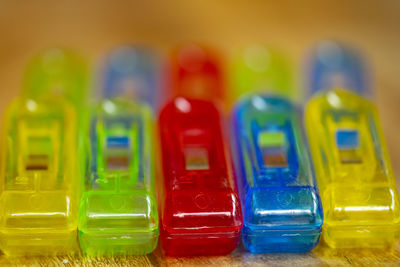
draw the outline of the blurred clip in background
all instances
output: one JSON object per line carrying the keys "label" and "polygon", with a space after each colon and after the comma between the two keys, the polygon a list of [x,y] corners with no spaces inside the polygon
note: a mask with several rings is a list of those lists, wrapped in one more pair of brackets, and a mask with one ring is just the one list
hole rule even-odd
{"label": "blurred clip in background", "polygon": [[289,99],[295,101],[301,98],[301,92],[298,90],[294,75],[294,67],[290,60],[280,51],[276,49],[260,44],[253,44],[245,47],[236,54],[231,65],[231,75],[230,79],[232,89],[230,103],[234,103],[236,99],[245,94],[264,93],[279,95]]}
{"label": "blurred clip in background", "polygon": [[88,95],[89,82],[88,75],[88,67],[84,59],[72,51],[58,48],[52,48],[41,52],[35,56],[29,63],[26,70],[23,83],[22,97],[36,100],[50,96],[56,96],[65,97],[75,108],[80,109],[85,107]]}
{"label": "blurred clip in background", "polygon": [[309,93],[312,95],[321,90],[342,88],[348,90],[350,90],[362,96],[372,97],[370,85],[371,84],[366,62],[359,51],[349,46],[331,41],[323,41],[318,44],[311,53],[309,65],[310,76]]}
{"label": "blurred clip in background", "polygon": [[160,88],[161,82],[161,60],[156,52],[141,46],[129,46],[128,45],[115,48],[109,53],[104,63],[104,78],[100,82],[103,87],[102,98],[122,97],[136,101],[144,102],[152,106],[154,110],[158,109],[162,97]]}
{"label": "blurred clip in background", "polygon": [[176,47],[171,53],[168,72],[169,72],[169,83],[170,87],[166,96],[170,98],[178,96],[216,101],[223,103],[226,99],[225,84],[225,77],[221,54],[212,48],[203,45],[193,44],[186,44]]}

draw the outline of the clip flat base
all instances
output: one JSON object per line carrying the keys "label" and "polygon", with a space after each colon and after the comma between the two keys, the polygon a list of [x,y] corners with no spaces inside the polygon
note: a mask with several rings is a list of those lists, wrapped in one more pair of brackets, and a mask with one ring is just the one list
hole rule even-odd
{"label": "clip flat base", "polygon": [[98,234],[90,233],[92,234],[86,234],[79,231],[79,238],[82,251],[89,256],[123,256],[134,255],[136,256],[149,254],[156,248],[158,240],[158,230],[151,232],[120,234],[113,233],[109,234],[100,233]]}
{"label": "clip flat base", "polygon": [[315,209],[315,201],[317,198],[317,193],[313,187],[309,186],[294,186],[296,187],[276,188],[272,188],[260,190],[249,190],[247,198],[248,200],[246,206],[250,208],[252,216],[247,217],[249,220],[244,222],[243,237],[243,242],[246,249],[253,253],[271,253],[294,252],[306,252],[311,250],[317,245],[321,234],[322,218],[318,216],[318,210]]}
{"label": "clip flat base", "polygon": [[122,193],[108,192],[104,192],[100,191],[91,191],[84,193],[80,209],[81,219],[78,225],[79,231],[79,236],[82,252],[87,255],[94,256],[116,256],[143,255],[151,253],[156,247],[158,239],[158,224],[156,216],[154,215],[156,203],[153,197],[143,190],[135,190]]}
{"label": "clip flat base", "polygon": [[396,225],[388,226],[390,225],[370,226],[342,226],[334,225],[336,226],[323,225],[322,237],[324,241],[329,247],[334,248],[373,248],[382,249],[391,248],[398,240],[400,236],[400,228]]}
{"label": "clip flat base", "polygon": [[247,227],[243,228],[243,243],[246,249],[253,253],[302,253],[310,251],[318,244],[321,233],[321,229],[306,229],[302,230],[298,229],[292,230],[253,230]]}
{"label": "clip flat base", "polygon": [[176,235],[163,231],[161,235],[161,243],[164,251],[167,256],[172,256],[176,257],[185,256],[205,256],[226,255],[232,252],[238,245],[240,237],[240,230],[234,232],[220,233],[183,234],[176,234]]}
{"label": "clip flat base", "polygon": [[77,241],[77,230],[72,230],[70,231],[63,231],[50,233],[45,231],[39,233],[31,234],[25,231],[20,233],[11,233],[9,232],[0,234],[0,244],[2,252],[6,255],[11,257],[22,256],[48,256],[71,255],[79,254],[79,245]]}

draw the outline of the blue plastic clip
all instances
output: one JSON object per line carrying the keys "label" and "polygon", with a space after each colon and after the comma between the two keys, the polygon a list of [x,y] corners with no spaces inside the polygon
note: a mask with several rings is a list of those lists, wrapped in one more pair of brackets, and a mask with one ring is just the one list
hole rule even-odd
{"label": "blue plastic clip", "polygon": [[253,95],[239,100],[233,114],[236,149],[236,165],[238,184],[244,217],[244,225],[242,234],[245,247],[251,252],[255,253],[272,252],[305,252],[314,248],[319,240],[323,218],[322,210],[317,188],[315,184],[307,150],[304,141],[297,109],[288,101],[278,97],[263,95]]}
{"label": "blue plastic clip", "polygon": [[361,55],[354,50],[348,47],[342,46],[334,42],[322,42],[315,50],[311,59],[311,81],[310,85],[312,94],[313,94],[320,90],[336,88],[345,88],[361,95],[369,95],[370,91],[366,74],[365,65]]}
{"label": "blue plastic clip", "polygon": [[115,97],[122,97],[137,101],[148,103],[153,107],[153,110],[157,110],[160,99],[159,91],[160,73],[159,66],[160,66],[158,57],[152,52],[144,48],[129,46],[123,46],[112,50],[105,62],[105,76],[103,92],[103,97],[109,99]]}

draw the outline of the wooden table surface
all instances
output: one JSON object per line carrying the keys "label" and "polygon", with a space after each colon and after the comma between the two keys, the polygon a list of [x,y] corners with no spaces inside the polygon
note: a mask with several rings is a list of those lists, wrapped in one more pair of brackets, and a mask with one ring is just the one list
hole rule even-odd
{"label": "wooden table surface", "polygon": [[103,266],[107,265],[120,266],[128,265],[149,266],[252,266],[260,266],[264,265],[277,266],[355,266],[400,266],[400,244],[398,244],[391,250],[358,249],[350,250],[333,250],[320,243],[312,252],[304,254],[251,254],[245,251],[241,246],[228,256],[177,258],[167,257],[163,256],[159,247],[151,254],[147,256],[92,258],[77,256],[44,257],[8,258],[0,255],[0,265],[45,265],[68,266],[79,265],[92,266]]}
{"label": "wooden table surface", "polygon": [[[233,0],[207,1],[201,0],[183,1],[143,1],[123,0],[119,1],[101,0],[72,1],[62,0],[57,1],[45,0],[30,1],[26,0],[0,0],[0,116],[6,106],[19,92],[24,67],[29,58],[40,49],[57,46],[73,48],[85,55],[94,67],[104,52],[117,44],[136,43],[149,45],[164,51],[179,42],[194,40],[213,45],[226,53],[227,57],[231,56],[238,47],[254,42],[260,42],[281,48],[297,63],[299,72],[308,49],[319,40],[326,38],[347,42],[359,48],[370,59],[373,86],[398,185],[400,184],[400,52],[400,1],[394,0],[381,1],[363,0],[348,1],[344,0],[330,1],[255,1]],[[363,250],[332,250],[321,244],[313,252],[306,254],[267,254],[251,255],[240,248],[227,257],[164,258],[159,248],[152,254],[146,257],[139,257],[92,259],[78,257],[32,258],[7,258],[0,255],[0,264],[32,265],[36,264],[49,265],[125,265],[129,264],[146,265],[288,265],[366,265],[385,264],[400,265],[400,245],[389,251]]]}

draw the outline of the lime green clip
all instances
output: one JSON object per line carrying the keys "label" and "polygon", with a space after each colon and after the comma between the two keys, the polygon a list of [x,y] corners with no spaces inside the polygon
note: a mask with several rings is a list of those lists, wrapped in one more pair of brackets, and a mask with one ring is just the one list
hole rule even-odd
{"label": "lime green clip", "polygon": [[152,144],[153,140],[153,120],[150,106],[126,99],[117,97],[103,100],[97,108],[91,113],[91,124],[89,136],[90,142],[90,152],[89,171],[86,176],[86,188],[81,203],[79,217],[79,238],[82,250],[85,254],[93,256],[140,255],[150,253],[155,249],[158,239],[158,220],[157,205],[155,199]]}
{"label": "lime green clip", "polygon": [[232,64],[231,77],[230,79],[233,90],[231,94],[231,104],[235,102],[241,95],[253,93],[266,93],[277,94],[293,100],[297,97],[297,90],[294,90],[294,76],[292,68],[287,58],[277,50],[271,49],[259,44],[255,44],[246,47],[237,55]]}
{"label": "lime green clip", "polygon": [[46,50],[36,55],[27,66],[23,83],[22,98],[38,100],[49,95],[56,95],[65,98],[75,106],[75,108],[80,109],[85,108],[88,91],[88,69],[84,59],[70,51],[57,48]]}

